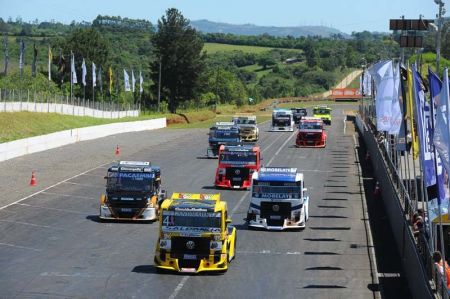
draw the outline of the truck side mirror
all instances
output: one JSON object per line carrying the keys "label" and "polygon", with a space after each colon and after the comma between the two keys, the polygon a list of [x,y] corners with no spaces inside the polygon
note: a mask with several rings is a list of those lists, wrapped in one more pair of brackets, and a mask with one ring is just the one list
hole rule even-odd
{"label": "truck side mirror", "polygon": [[307,188],[303,188],[303,192],[306,192],[308,189]]}
{"label": "truck side mirror", "polygon": [[104,179],[107,179],[109,177],[105,176],[104,175]]}
{"label": "truck side mirror", "polygon": [[227,218],[226,221],[227,225],[228,224],[232,223],[232,219],[231,218]]}

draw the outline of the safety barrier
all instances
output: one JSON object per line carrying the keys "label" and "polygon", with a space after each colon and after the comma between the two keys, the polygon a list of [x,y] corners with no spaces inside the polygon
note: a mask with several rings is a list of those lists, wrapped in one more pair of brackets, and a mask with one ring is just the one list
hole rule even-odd
{"label": "safety barrier", "polygon": [[9,159],[58,147],[77,142],[100,138],[116,134],[131,132],[158,129],[166,127],[166,118],[158,118],[149,120],[130,122],[124,122],[74,129],[57,132],[45,135],[28,138],[4,143],[0,143],[0,161],[4,161]]}

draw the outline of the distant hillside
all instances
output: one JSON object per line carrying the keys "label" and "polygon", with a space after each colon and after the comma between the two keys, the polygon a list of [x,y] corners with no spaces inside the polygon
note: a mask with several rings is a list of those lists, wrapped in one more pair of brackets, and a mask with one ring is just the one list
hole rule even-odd
{"label": "distant hillside", "polygon": [[323,26],[310,26],[288,27],[260,26],[249,24],[238,25],[223,23],[213,22],[206,20],[199,20],[195,21],[190,21],[191,25],[198,30],[204,33],[229,33],[239,35],[257,35],[268,34],[274,36],[287,36],[289,35],[294,37],[309,36],[316,36],[329,37],[333,35],[339,34],[345,37],[349,37],[349,35],[338,30],[337,29]]}

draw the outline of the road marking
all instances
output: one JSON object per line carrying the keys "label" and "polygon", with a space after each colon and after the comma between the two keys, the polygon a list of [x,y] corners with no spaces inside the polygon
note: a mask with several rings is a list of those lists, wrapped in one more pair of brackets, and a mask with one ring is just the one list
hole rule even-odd
{"label": "road marking", "polygon": [[280,135],[276,138],[275,138],[273,142],[263,149],[262,148],[261,153],[265,151],[271,147],[276,141],[279,141],[277,140],[281,138],[279,137],[281,137],[285,134],[278,134]]}
{"label": "road marking", "polygon": [[31,205],[22,203],[17,203],[16,205],[26,206],[27,207],[38,208],[42,209],[58,211],[66,213],[71,213],[81,215],[86,215],[90,213],[84,213],[77,211],[70,210],[64,209],[52,208],[40,206]]}
{"label": "road marking", "polygon": [[17,248],[31,250],[39,252],[43,250],[39,249],[28,247],[16,245],[8,243],[0,243],[0,246],[5,246]]}
{"label": "road marking", "polygon": [[180,282],[177,286],[173,292],[169,297],[169,299],[174,299],[177,295],[179,292],[183,287],[187,280],[188,280],[189,276],[185,276]]}
{"label": "road marking", "polygon": [[47,192],[45,191],[41,193],[45,194],[54,195],[65,197],[69,197],[76,198],[87,199],[94,200],[97,198],[84,196],[80,196],[65,194],[51,192]]}
{"label": "road marking", "polygon": [[299,255],[303,254],[300,252],[282,252],[267,250],[263,250],[259,251],[237,251],[238,254],[247,254],[264,255]]}
{"label": "road marking", "polygon": [[277,151],[272,157],[267,164],[268,167],[274,159],[281,151],[284,147],[289,141],[294,135],[295,137],[296,132],[294,131],[285,141]]}
{"label": "road marking", "polygon": [[79,186],[85,187],[96,188],[100,186],[96,185],[84,184],[79,183],[66,181],[67,182],[63,182],[63,183],[68,184]]}
{"label": "road marking", "polygon": [[105,163],[78,174],[59,182],[52,185],[34,193],[30,195],[20,199],[16,201],[1,207],[0,206],[0,210],[2,210],[13,205],[33,197],[37,195],[53,188],[66,182],[70,180],[78,177],[94,170],[103,167],[113,162],[108,162],[106,163]]}
{"label": "road marking", "polygon": [[18,221],[4,220],[0,220],[0,222],[10,223],[19,224],[30,226],[44,228],[50,228],[60,230],[66,230],[64,229],[45,225],[41,225],[25,222]]}

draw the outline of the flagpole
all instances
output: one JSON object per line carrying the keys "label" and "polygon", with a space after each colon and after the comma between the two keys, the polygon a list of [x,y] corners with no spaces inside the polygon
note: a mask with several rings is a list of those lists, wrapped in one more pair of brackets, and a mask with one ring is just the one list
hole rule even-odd
{"label": "flagpole", "polygon": [[71,101],[73,105],[73,71],[72,69],[74,56],[73,58],[73,52],[71,52],[71,62],[70,79],[70,85]]}

